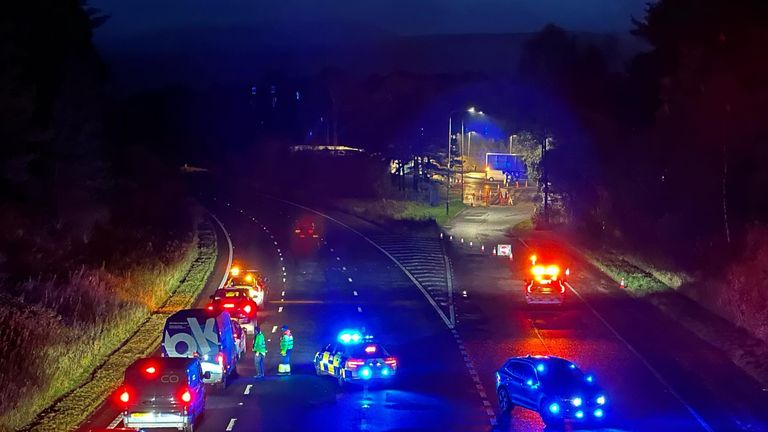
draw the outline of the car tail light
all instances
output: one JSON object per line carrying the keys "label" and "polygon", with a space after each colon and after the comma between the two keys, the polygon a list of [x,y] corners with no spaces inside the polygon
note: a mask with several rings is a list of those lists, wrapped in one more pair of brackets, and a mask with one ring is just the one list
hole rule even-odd
{"label": "car tail light", "polygon": [[155,366],[147,366],[149,367],[145,368],[145,372],[149,375],[154,375],[157,371],[157,370]]}
{"label": "car tail light", "polygon": [[377,349],[375,345],[370,345],[365,347],[365,351],[367,354],[371,354],[376,353]]}
{"label": "car tail light", "polygon": [[209,310],[213,310],[214,308],[214,306],[212,305],[208,305],[207,308]]}
{"label": "car tail light", "polygon": [[228,303],[224,304],[224,307],[227,308],[234,308],[235,306],[235,305],[231,303]]}
{"label": "car tail light", "polygon": [[132,398],[129,389],[125,388],[123,388],[121,392],[120,390],[117,395],[117,401],[123,404],[126,404],[130,402]]}
{"label": "car tail light", "polygon": [[393,368],[395,368],[397,365],[397,359],[394,357],[389,357],[385,359],[384,363],[389,366]]}
{"label": "car tail light", "polygon": [[532,284],[529,284],[527,287],[527,292],[530,293],[532,292]]}
{"label": "car tail light", "polygon": [[365,364],[365,361],[358,359],[349,359],[346,364],[349,369],[355,369]]}
{"label": "car tail light", "polygon": [[252,310],[252,309],[251,305],[246,305],[243,309],[246,314],[250,314]]}
{"label": "car tail light", "polygon": [[183,403],[188,404],[193,401],[193,396],[189,389],[185,388],[180,394],[179,398]]}
{"label": "car tail light", "polygon": [[302,231],[299,229],[295,229],[294,231],[295,233],[299,233]]}
{"label": "car tail light", "polygon": [[561,283],[560,286],[561,289],[560,290],[561,294],[564,294],[565,292],[565,285]]}

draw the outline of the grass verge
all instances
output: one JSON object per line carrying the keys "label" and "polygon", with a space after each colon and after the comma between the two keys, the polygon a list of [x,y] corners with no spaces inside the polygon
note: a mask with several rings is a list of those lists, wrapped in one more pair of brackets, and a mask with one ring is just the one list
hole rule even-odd
{"label": "grass verge", "polygon": [[664,313],[701,339],[723,351],[731,361],[764,386],[768,387],[768,364],[765,360],[768,356],[768,345],[744,329],[717,314],[695,300],[679,292],[678,289],[685,283],[691,282],[692,278],[685,273],[668,271],[657,269],[636,257],[606,252],[589,252],[584,255],[589,262],[618,283],[624,278],[627,293],[636,297],[642,297]]}
{"label": "grass verge", "polygon": [[445,205],[431,206],[427,204],[415,201],[382,199],[378,200],[344,199],[337,203],[341,209],[367,220],[383,222],[387,220],[412,221],[427,221],[432,220],[440,225],[444,225],[467,206],[459,200],[452,200],[449,205],[449,210],[446,214]]}
{"label": "grass verge", "polygon": [[[136,359],[150,354],[157,349],[165,319],[176,310],[190,307],[200,293],[215,265],[217,249],[215,232],[209,223],[202,223],[198,230],[195,243],[196,247],[192,248],[188,265],[170,294],[160,306],[137,322],[136,317],[122,323],[120,331],[115,331],[112,338],[122,337],[122,342],[116,350],[101,358],[100,364],[92,365],[93,361],[83,364],[81,368],[87,375],[85,381],[81,380],[76,387],[57,400],[40,414],[34,421],[22,429],[26,431],[61,431],[74,429],[88,417],[120,384],[125,368]],[[87,346],[73,347],[69,346],[69,350],[89,349]],[[134,324],[132,333],[124,331],[130,324]],[[89,345],[87,340],[81,344]]]}

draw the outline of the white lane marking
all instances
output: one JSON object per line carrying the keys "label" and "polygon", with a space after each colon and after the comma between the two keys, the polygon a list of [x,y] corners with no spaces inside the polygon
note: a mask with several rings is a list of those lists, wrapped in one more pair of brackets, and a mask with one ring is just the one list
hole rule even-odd
{"label": "white lane marking", "polygon": [[282,270],[284,273],[286,270],[286,269],[283,265]]}
{"label": "white lane marking", "polygon": [[279,313],[283,311],[283,307],[281,305],[278,309],[278,311]]}
{"label": "white lane marking", "polygon": [[353,290],[353,295],[356,296],[358,296],[358,292],[355,290],[354,292]]}
{"label": "white lane marking", "polygon": [[696,412],[694,408],[687,403],[672,387],[652,365],[624,338],[592,307],[570,283],[566,282],[566,284],[569,288],[605,326],[616,338],[624,344],[657,379],[689,412],[704,430],[709,432],[713,432],[712,427]]}
{"label": "white lane marking", "polygon": [[447,255],[444,255],[446,274],[447,289],[448,293],[449,316],[451,323],[455,326],[456,321],[455,316],[455,310],[453,298],[453,290],[452,275],[452,271],[449,259]]}
{"label": "white lane marking", "polygon": [[[712,428],[672,387],[654,367],[626,340],[619,334],[617,330],[608,323],[606,319],[601,316],[597,311],[570,283],[566,282],[566,286],[575,294],[593,314],[618,340],[624,344],[627,349],[635,355],[638,359],[656,378],[686,409],[705,431],[709,432],[713,432]],[[529,245],[522,239],[518,239],[527,249],[531,249]]]}
{"label": "white lane marking", "polygon": [[277,329],[277,328],[276,324],[274,327],[273,325],[272,332],[273,333],[275,333]]}
{"label": "white lane marking", "polygon": [[345,271],[348,269],[344,266],[342,266],[342,270]]}
{"label": "white lane marking", "polygon": [[116,428],[118,424],[122,421],[122,415],[118,415],[107,427],[107,429],[112,429]]}
{"label": "white lane marking", "polygon": [[411,272],[406,269],[397,259],[372,240],[357,230],[333,217],[318,211],[290,201],[272,197],[272,198],[295,206],[314,213],[327,219],[332,221],[358,235],[386,256],[407,275],[415,286],[417,286],[427,300],[432,306],[449,329],[453,329],[454,325],[440,308],[433,298],[429,294],[422,284],[417,281]]}
{"label": "white lane marking", "polygon": [[282,291],[281,294],[282,297],[286,296],[285,295],[285,291]]}
{"label": "white lane marking", "polygon": [[340,257],[336,257],[337,262],[338,261],[341,261],[341,258]]}
{"label": "white lane marking", "polygon": [[236,418],[231,418],[225,430],[227,432],[231,432],[234,428],[235,424],[237,420]]}
{"label": "white lane marking", "polygon": [[358,312],[362,312],[362,309],[359,305],[357,308]]}
{"label": "white lane marking", "polygon": [[248,384],[245,389],[244,392],[245,395],[251,394],[250,393],[252,387],[252,384]]}
{"label": "white lane marking", "polygon": [[329,249],[331,250],[329,251],[334,252],[334,249],[332,248]]}
{"label": "white lane marking", "polygon": [[230,236],[228,232],[220,220],[212,213],[208,212],[218,224],[224,234],[228,244],[228,259],[225,273],[218,287],[223,287],[226,283],[232,265],[233,257],[233,245]]}
{"label": "white lane marking", "polygon": [[274,241],[274,245],[278,245],[278,242],[276,241]]}
{"label": "white lane marking", "polygon": [[350,277],[349,276],[348,280],[350,283],[353,282],[352,278]]}
{"label": "white lane marking", "polygon": [[284,276],[282,279],[283,284],[284,283],[286,282],[286,278]]}

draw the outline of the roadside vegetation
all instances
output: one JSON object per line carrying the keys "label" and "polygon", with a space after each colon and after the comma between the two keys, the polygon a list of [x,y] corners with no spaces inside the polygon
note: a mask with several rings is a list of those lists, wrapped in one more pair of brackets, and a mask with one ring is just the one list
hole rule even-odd
{"label": "roadside vegetation", "polygon": [[[69,370],[68,378],[60,377],[63,383],[71,386],[65,389],[66,394],[42,412],[33,422],[22,429],[33,431],[50,431],[71,430],[76,427],[108,397],[122,381],[123,372],[135,359],[149,355],[156,350],[161,339],[163,326],[166,318],[178,310],[192,306],[213,270],[217,255],[216,235],[208,221],[202,223],[193,242],[189,246],[187,256],[175,266],[175,271],[167,286],[160,290],[164,300],[152,310],[141,306],[136,314],[142,320],[128,319],[122,320],[117,318],[112,321],[113,328],[121,330],[118,336],[98,344],[103,348],[101,352],[89,351],[93,343],[87,340],[54,349],[51,366],[64,371]],[[75,352],[67,366],[56,360],[56,351]],[[79,380],[72,375],[74,371],[79,371]],[[34,399],[41,402],[46,398],[38,396]]]}
{"label": "roadside vegetation", "polygon": [[354,199],[343,199],[337,201],[338,206],[343,210],[370,221],[381,223],[394,220],[399,221],[433,221],[442,226],[467,206],[457,200],[451,200],[449,207],[449,212],[446,211],[444,202],[435,206],[416,201],[385,199],[374,200]]}
{"label": "roadside vegetation", "polygon": [[[143,322],[187,279],[190,266],[197,260],[200,237],[196,222],[199,218],[178,176],[149,149],[162,147],[161,136],[141,122],[132,123],[106,91],[107,70],[91,41],[93,30],[107,19],[79,0],[34,0],[11,4],[0,17],[0,65],[0,143],[0,351],[0,430],[17,430],[30,424],[44,409],[91,379],[93,372],[138,329]],[[69,430],[72,422],[53,425],[49,430]],[[120,131],[128,128],[137,131],[129,141]],[[93,405],[84,400],[79,415]]]}

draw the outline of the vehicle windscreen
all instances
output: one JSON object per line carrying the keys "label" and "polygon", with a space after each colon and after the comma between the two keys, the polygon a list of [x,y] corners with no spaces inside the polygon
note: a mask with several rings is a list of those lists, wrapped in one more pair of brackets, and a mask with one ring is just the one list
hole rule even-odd
{"label": "vehicle windscreen", "polygon": [[538,370],[538,374],[539,378],[542,383],[568,387],[583,385],[584,381],[584,373],[570,363],[562,361],[557,361],[553,362],[544,363],[543,370]]}
{"label": "vehicle windscreen", "polygon": [[378,344],[374,343],[367,343],[350,347],[349,352],[352,357],[359,358],[378,358],[385,357],[389,356],[388,352],[382,347]]}
{"label": "vehicle windscreen", "polygon": [[125,382],[139,397],[152,397],[166,395],[172,396],[176,393],[178,389],[186,385],[186,371],[182,370],[163,370],[157,367],[152,373],[148,372],[144,369],[126,371]]}
{"label": "vehicle windscreen", "polygon": [[239,299],[244,297],[248,297],[248,291],[241,289],[219,289],[214,293],[214,298],[219,299]]}

